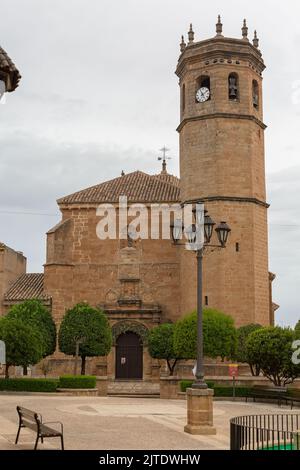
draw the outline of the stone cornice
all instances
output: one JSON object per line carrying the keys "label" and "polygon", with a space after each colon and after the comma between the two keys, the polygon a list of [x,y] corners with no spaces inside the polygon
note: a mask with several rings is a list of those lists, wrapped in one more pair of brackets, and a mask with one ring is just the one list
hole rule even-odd
{"label": "stone cornice", "polygon": [[179,133],[185,125],[189,122],[194,121],[206,120],[211,119],[231,119],[246,120],[250,120],[254,122],[260,126],[264,131],[268,127],[263,122],[253,115],[249,115],[245,114],[245,115],[233,113],[224,113],[218,112],[220,113],[211,113],[199,116],[196,116],[183,119],[177,129]]}
{"label": "stone cornice", "polygon": [[248,41],[238,39],[221,37],[219,38],[213,38],[191,44],[186,47],[179,58],[176,72],[177,76],[181,76],[187,64],[190,63],[220,58],[227,58],[238,57],[239,59],[246,60],[253,63],[259,74],[261,74],[265,68],[265,66],[261,52]]}
{"label": "stone cornice", "polygon": [[[117,211],[119,208],[119,202],[114,201],[94,202],[88,202],[84,203],[84,202],[80,203],[76,202],[60,203],[58,204],[61,211],[74,210],[89,209],[94,210],[101,206],[110,205],[114,206]],[[142,204],[151,209],[151,204],[175,204],[179,202],[179,200],[174,198],[174,200],[154,200],[144,201],[142,200],[138,201],[138,200],[134,201],[128,200],[128,206],[136,204]]]}
{"label": "stone cornice", "polygon": [[51,266],[60,266],[69,267],[73,267],[76,265],[72,263],[56,262],[48,262],[50,263],[46,263],[42,266],[46,267]]}
{"label": "stone cornice", "polygon": [[[20,303],[21,300],[20,299],[12,300],[14,299],[8,300],[4,299],[2,303],[3,306],[12,306],[16,304]],[[43,305],[51,307],[52,305],[52,297],[47,298],[49,299],[38,299]],[[27,300],[29,299],[23,299],[23,301]]]}
{"label": "stone cornice", "polygon": [[181,204],[188,204],[195,203],[199,201],[208,202],[221,201],[228,202],[247,203],[256,204],[262,206],[266,208],[268,208],[271,206],[267,202],[259,200],[260,199],[249,197],[248,197],[226,196],[209,196],[205,197],[199,197],[199,199],[186,200],[186,201]]}

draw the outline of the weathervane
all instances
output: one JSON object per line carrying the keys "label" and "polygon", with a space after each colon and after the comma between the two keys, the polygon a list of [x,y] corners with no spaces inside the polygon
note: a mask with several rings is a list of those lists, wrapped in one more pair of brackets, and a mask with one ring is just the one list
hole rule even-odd
{"label": "weathervane", "polygon": [[168,158],[167,153],[171,150],[165,147],[167,146],[165,146],[159,150],[162,152],[162,156],[160,156],[158,157],[158,161],[162,161],[162,173],[167,173],[167,169],[166,171],[167,165],[166,160],[169,160],[173,157],[169,157]]}

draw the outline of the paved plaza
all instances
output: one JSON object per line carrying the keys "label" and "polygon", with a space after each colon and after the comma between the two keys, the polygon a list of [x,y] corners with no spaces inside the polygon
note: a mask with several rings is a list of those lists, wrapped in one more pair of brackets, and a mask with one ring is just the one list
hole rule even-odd
{"label": "paved plaza", "polygon": [[[186,400],[173,400],[102,397],[80,397],[22,394],[8,394],[0,393],[0,449],[32,449],[35,438],[34,433],[27,429],[21,430],[21,437],[18,445],[14,444],[18,421],[16,410],[18,404],[38,412],[42,414],[44,421],[62,421],[64,425],[65,446],[67,450],[99,450],[130,449],[161,450],[167,449],[202,450],[214,450],[229,449],[229,419],[236,415],[289,412],[289,408],[284,406],[280,409],[275,405],[269,404],[257,404],[241,402],[218,401],[214,402],[214,419],[217,430],[217,436],[194,436],[184,433],[183,429],[186,422]],[[44,444],[39,444],[39,449],[59,449],[59,439],[47,439]]]}

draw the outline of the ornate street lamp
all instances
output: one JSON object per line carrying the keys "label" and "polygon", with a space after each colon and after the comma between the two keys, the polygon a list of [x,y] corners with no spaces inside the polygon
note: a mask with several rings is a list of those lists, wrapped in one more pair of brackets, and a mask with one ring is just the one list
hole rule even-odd
{"label": "ornate street lamp", "polygon": [[13,62],[8,55],[0,45],[0,81],[2,82],[1,86],[2,92],[5,87],[5,92],[12,92],[18,87],[21,76],[18,70]]}
{"label": "ornate street lamp", "polygon": [[209,244],[211,240],[215,223],[208,214],[208,211],[205,211],[204,228],[205,243]]}
{"label": "ornate street lamp", "polygon": [[229,234],[231,230],[227,224],[226,222],[222,221],[216,229],[216,231],[221,247],[225,247],[228,239]]}
{"label": "ornate street lamp", "polygon": [[202,273],[203,257],[205,249],[210,247],[217,248],[225,248],[227,243],[229,234],[231,230],[227,223],[222,221],[215,229],[219,243],[219,245],[210,244],[214,231],[215,223],[209,215],[207,210],[204,209],[204,205],[202,201],[196,202],[196,209],[193,209],[193,213],[194,223],[185,228],[181,220],[177,219],[174,224],[171,224],[171,228],[172,238],[175,245],[183,245],[180,241],[184,232],[188,242],[188,248],[196,253],[197,259],[197,350],[196,379],[191,388],[202,389],[207,389],[208,387],[204,379],[203,348],[203,317],[202,294]]}

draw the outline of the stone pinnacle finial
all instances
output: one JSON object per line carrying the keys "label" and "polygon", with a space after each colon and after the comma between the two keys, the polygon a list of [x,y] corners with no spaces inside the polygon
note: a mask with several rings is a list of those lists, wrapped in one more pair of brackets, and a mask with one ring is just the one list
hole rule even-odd
{"label": "stone pinnacle finial", "polygon": [[248,29],[246,20],[245,18],[243,22],[242,33],[243,39],[248,41]]}
{"label": "stone pinnacle finial", "polygon": [[189,44],[192,44],[194,41],[194,33],[192,23],[190,25],[190,29],[188,33]]}
{"label": "stone pinnacle finial", "polygon": [[218,15],[218,21],[216,25],[216,34],[217,32],[216,36],[218,37],[223,36],[222,33],[223,25],[221,21],[221,17],[222,16]]}
{"label": "stone pinnacle finial", "polygon": [[257,36],[257,32],[255,29],[254,33],[253,46],[257,48],[259,48],[259,40]]}
{"label": "stone pinnacle finial", "polygon": [[180,50],[182,52],[185,50],[186,46],[185,39],[184,41],[184,36],[182,35],[181,37]]}

